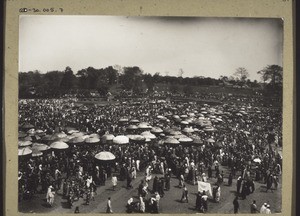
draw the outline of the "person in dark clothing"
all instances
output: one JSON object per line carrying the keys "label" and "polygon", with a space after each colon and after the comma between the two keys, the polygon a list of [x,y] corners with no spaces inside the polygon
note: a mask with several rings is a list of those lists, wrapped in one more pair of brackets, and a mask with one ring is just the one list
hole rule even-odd
{"label": "person in dark clothing", "polygon": [[165,179],[165,188],[168,192],[170,189],[170,175],[168,174],[166,174]]}
{"label": "person in dark clothing", "polygon": [[237,214],[239,209],[239,207],[238,196],[236,196],[233,202],[234,210],[234,214]]}
{"label": "person in dark clothing", "polygon": [[250,211],[253,215],[254,214],[259,212],[257,208],[256,202],[254,199],[253,202],[250,206]]}
{"label": "person in dark clothing", "polygon": [[158,191],[158,181],[159,181],[157,176],[155,176],[153,180],[153,184],[152,191],[153,193]]}
{"label": "person in dark clothing", "polygon": [[208,168],[208,178],[212,178],[212,169],[210,165]]}
{"label": "person in dark clothing", "polygon": [[80,213],[78,205],[75,209],[74,213],[77,214],[79,214]]}
{"label": "person in dark clothing", "polygon": [[197,195],[196,196],[196,210],[200,212],[202,207],[202,195],[200,191],[199,191]]}
{"label": "person in dark clothing", "polygon": [[232,184],[232,179],[233,177],[231,171],[228,178],[228,186],[231,186]]}
{"label": "person in dark clothing", "polygon": [[132,179],[130,175],[127,175],[127,189],[132,188],[132,183],[131,185]]}
{"label": "person in dark clothing", "polygon": [[160,178],[159,182],[158,191],[158,192],[162,198],[164,195],[164,187],[165,183],[164,182],[164,178]]}
{"label": "person in dark clothing", "polygon": [[242,189],[240,194],[241,194],[242,199],[246,199],[247,193],[247,183],[245,180],[242,185]]}
{"label": "person in dark clothing", "polygon": [[144,182],[142,179],[141,181],[138,188],[138,196],[142,196],[143,192]]}

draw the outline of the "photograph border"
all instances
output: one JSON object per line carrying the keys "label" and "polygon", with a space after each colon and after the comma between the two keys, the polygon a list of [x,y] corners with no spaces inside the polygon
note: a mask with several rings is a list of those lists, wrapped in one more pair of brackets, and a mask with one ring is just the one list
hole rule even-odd
{"label": "photograph border", "polygon": [[[282,18],[284,22],[283,32],[284,36],[283,47],[283,127],[283,163],[282,194],[282,212],[276,215],[290,215],[295,214],[293,207],[295,204],[295,170],[295,138],[296,134],[295,121],[295,78],[293,48],[294,43],[293,24],[293,0],[249,0],[245,1],[239,0],[212,1],[208,0],[188,0],[184,1],[176,0],[117,0],[113,1],[105,0],[92,0],[88,1],[72,0],[39,1],[37,0],[6,0],[5,5],[5,14],[4,77],[4,140],[3,144],[4,153],[3,157],[4,169],[4,193],[5,198],[4,203],[5,215],[11,216],[20,215],[28,215],[18,212],[17,184],[18,158],[17,153],[18,129],[18,70],[19,66],[18,61],[19,37],[19,15],[109,15],[132,16],[188,16],[213,17],[276,18]],[[96,215],[94,214],[78,214],[81,215]],[[51,12],[51,8],[55,8],[54,12]],[[223,214],[209,214],[212,215],[225,215]],[[46,215],[36,213],[34,215]],[[49,215],[58,215],[56,214],[46,214]]]}

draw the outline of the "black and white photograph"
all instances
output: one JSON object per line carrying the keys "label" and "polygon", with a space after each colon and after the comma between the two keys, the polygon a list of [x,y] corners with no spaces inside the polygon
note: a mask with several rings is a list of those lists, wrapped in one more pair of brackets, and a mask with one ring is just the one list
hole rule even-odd
{"label": "black and white photograph", "polygon": [[25,213],[63,214],[68,213],[107,214],[111,213],[130,214],[136,213],[191,214],[243,214],[248,213],[261,214],[282,213],[282,192],[283,128],[283,18],[251,18],[167,16],[52,15],[21,15],[19,19],[18,122],[18,212]]}

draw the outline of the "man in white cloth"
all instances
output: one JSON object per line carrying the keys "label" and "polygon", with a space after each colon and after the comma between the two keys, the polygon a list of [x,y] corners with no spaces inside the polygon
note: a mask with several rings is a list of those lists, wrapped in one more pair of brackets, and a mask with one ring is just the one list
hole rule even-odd
{"label": "man in white cloth", "polygon": [[270,209],[270,205],[267,205],[267,207],[265,211],[265,214],[272,214]]}

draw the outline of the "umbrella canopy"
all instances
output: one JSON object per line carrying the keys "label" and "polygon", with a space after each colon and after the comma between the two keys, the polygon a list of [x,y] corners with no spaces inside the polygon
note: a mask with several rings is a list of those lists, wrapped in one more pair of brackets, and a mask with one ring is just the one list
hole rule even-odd
{"label": "umbrella canopy", "polygon": [[75,144],[84,143],[86,138],[88,137],[81,136],[79,137],[75,137],[69,140],[68,143],[73,144]]}
{"label": "umbrella canopy", "polygon": [[95,143],[99,143],[100,141],[100,139],[96,137],[89,137],[84,140],[86,143],[92,143],[90,144]]}
{"label": "umbrella canopy", "polygon": [[53,139],[59,139],[67,137],[67,136],[68,135],[63,132],[59,132],[61,133],[57,133],[53,134]]}
{"label": "umbrella canopy", "polygon": [[142,136],[146,138],[153,139],[157,138],[156,137],[155,135],[148,131],[144,131],[146,132],[141,133]]}
{"label": "umbrella canopy", "polygon": [[179,117],[181,118],[187,118],[189,117],[185,114],[184,114]]}
{"label": "umbrella canopy", "polygon": [[212,138],[210,138],[205,141],[209,143],[214,143],[216,141]]}
{"label": "umbrella canopy", "polygon": [[187,136],[183,134],[179,134],[177,135],[172,136],[176,139],[185,138],[187,137]]}
{"label": "umbrella canopy", "polygon": [[180,143],[189,143],[193,142],[193,139],[192,139],[188,137],[183,137],[178,140]]}
{"label": "umbrella canopy", "polygon": [[180,144],[180,143],[177,139],[173,138],[166,138],[168,139],[164,140],[164,144]]}
{"label": "umbrella canopy", "polygon": [[113,143],[116,144],[128,144],[129,142],[129,138],[123,135],[119,135],[114,138],[113,139]]}
{"label": "umbrella canopy", "polygon": [[33,143],[32,148],[32,150],[43,151],[49,150],[51,148],[47,145],[38,143]]}
{"label": "umbrella canopy", "polygon": [[96,138],[100,139],[100,135],[95,133],[91,134],[88,136],[91,138]]}
{"label": "umbrella canopy", "polygon": [[145,141],[146,139],[144,136],[140,135],[127,135],[127,136],[130,140],[137,141]]}
{"label": "umbrella canopy", "polygon": [[72,129],[66,132],[69,134],[79,133],[81,131],[74,129]]}
{"label": "umbrella canopy", "polygon": [[182,130],[182,131],[186,133],[193,133],[194,131],[194,129],[193,128],[189,128],[187,127]]}
{"label": "umbrella canopy", "polygon": [[73,135],[71,136],[77,137],[81,137],[85,135],[85,133],[81,132],[76,132],[71,134]]}
{"label": "umbrella canopy", "polygon": [[24,147],[32,145],[32,142],[31,141],[27,141],[19,140],[18,145],[20,147]]}
{"label": "umbrella canopy", "polygon": [[133,123],[140,123],[140,121],[136,119],[132,119],[128,122]]}
{"label": "umbrella canopy", "polygon": [[114,141],[112,140],[116,137],[114,135],[110,134],[106,134],[102,136],[101,139],[103,143],[107,143],[111,141]]}
{"label": "umbrella canopy", "polygon": [[50,146],[51,148],[56,149],[65,149],[69,148],[68,144],[64,143],[66,142],[57,141],[55,142],[53,142]]}
{"label": "umbrella canopy", "polygon": [[29,129],[34,128],[34,125],[33,125],[29,123],[26,123],[22,125],[22,128],[25,129]]}
{"label": "umbrella canopy", "polygon": [[173,118],[176,119],[180,119],[180,116],[178,115],[173,115]]}
{"label": "umbrella canopy", "polygon": [[22,156],[29,155],[33,152],[32,151],[30,148],[26,147],[24,148],[19,148],[18,151],[18,156]]}
{"label": "umbrella canopy", "polygon": [[36,149],[32,149],[32,157],[37,157],[43,155],[43,152],[40,151]]}
{"label": "umbrella canopy", "polygon": [[18,133],[18,138],[23,138],[27,136],[27,133],[20,131]]}
{"label": "umbrella canopy", "polygon": [[161,128],[157,127],[153,127],[151,130],[152,133],[154,133],[158,134],[163,132],[163,130]]}
{"label": "umbrella canopy", "polygon": [[128,118],[123,118],[119,119],[119,122],[128,122],[129,121]]}
{"label": "umbrella canopy", "polygon": [[110,153],[112,152],[102,151],[104,152],[100,152],[97,154],[95,156],[96,159],[102,161],[111,161],[115,159],[116,158],[114,154]]}
{"label": "umbrella canopy", "polygon": [[139,129],[150,129],[153,127],[151,126],[147,123],[140,123],[138,126]]}
{"label": "umbrella canopy", "polygon": [[216,130],[216,129],[210,126],[211,127],[205,127],[203,130],[207,132],[211,132]]}
{"label": "umbrella canopy", "polygon": [[26,132],[29,134],[33,134],[33,136],[36,132],[34,128],[30,129]]}
{"label": "umbrella canopy", "polygon": [[42,137],[42,140],[45,141],[53,141],[56,139],[51,135],[44,135],[46,136]]}
{"label": "umbrella canopy", "polygon": [[202,145],[203,144],[203,140],[199,139],[201,138],[197,138],[193,140],[193,143],[197,145]]}
{"label": "umbrella canopy", "polygon": [[160,119],[164,119],[165,117],[161,115],[158,115],[157,118]]}
{"label": "umbrella canopy", "polygon": [[138,128],[139,127],[135,125],[131,125],[127,127],[127,130],[137,130]]}
{"label": "umbrella canopy", "polygon": [[25,141],[32,141],[32,140],[31,136],[26,136],[26,137],[22,139]]}
{"label": "umbrella canopy", "polygon": [[169,133],[169,134],[174,136],[176,135],[180,135],[183,134],[179,131],[175,130],[171,130]]}

